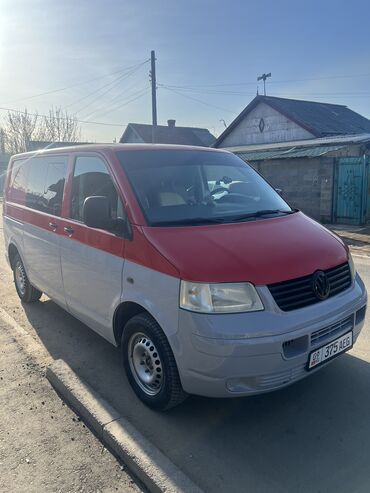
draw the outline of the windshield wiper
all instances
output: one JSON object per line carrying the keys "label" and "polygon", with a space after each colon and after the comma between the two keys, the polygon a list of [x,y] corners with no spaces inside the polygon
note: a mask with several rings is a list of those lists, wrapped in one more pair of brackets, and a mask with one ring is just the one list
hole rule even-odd
{"label": "windshield wiper", "polygon": [[188,218],[172,220],[164,221],[157,221],[151,222],[151,226],[175,226],[190,225],[213,224],[221,224],[226,222],[226,219],[221,218],[194,217],[196,218]]}
{"label": "windshield wiper", "polygon": [[232,222],[242,221],[255,218],[262,217],[266,215],[283,214],[288,214],[286,215],[292,214],[298,211],[297,209],[293,209],[288,211],[277,209],[266,209],[264,210],[260,210],[255,212],[237,216],[231,219]]}

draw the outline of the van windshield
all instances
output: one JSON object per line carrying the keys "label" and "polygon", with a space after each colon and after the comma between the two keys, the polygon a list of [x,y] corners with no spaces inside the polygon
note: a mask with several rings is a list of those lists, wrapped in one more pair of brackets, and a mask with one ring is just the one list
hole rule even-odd
{"label": "van windshield", "polygon": [[133,189],[147,221],[150,226],[190,225],[220,223],[254,220],[258,218],[289,214],[294,212],[281,197],[263,178],[241,159],[231,153],[185,150],[148,150],[132,151],[117,151],[118,157]]}

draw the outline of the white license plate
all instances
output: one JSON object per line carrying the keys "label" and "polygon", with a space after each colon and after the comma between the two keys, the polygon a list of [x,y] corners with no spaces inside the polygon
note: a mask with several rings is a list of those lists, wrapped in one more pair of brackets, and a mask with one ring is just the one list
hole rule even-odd
{"label": "white license plate", "polygon": [[316,350],[310,353],[307,369],[310,370],[348,350],[352,347],[353,343],[353,335],[352,330],[344,335],[327,344]]}

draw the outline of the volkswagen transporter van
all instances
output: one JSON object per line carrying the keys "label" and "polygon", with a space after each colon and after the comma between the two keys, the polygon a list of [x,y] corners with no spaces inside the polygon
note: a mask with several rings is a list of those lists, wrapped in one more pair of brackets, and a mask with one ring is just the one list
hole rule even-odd
{"label": "volkswagen transporter van", "polygon": [[124,366],[129,382],[140,399],[153,408],[166,409],[178,404],[189,394],[217,397],[243,396],[276,390],[314,373],[353,346],[364,324],[367,298],[365,287],[356,271],[348,248],[337,236],[287,203],[259,174],[232,153],[220,150],[182,146],[146,145],[86,145],[13,156],[9,165],[4,198],[4,233],[8,260],[13,271],[16,290],[23,303],[36,302],[43,293],[113,344],[121,347]]}

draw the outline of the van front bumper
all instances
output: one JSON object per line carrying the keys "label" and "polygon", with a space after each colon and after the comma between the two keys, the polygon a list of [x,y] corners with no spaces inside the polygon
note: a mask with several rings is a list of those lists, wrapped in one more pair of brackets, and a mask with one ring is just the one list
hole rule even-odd
{"label": "van front bumper", "polygon": [[257,287],[266,310],[260,312],[233,314],[200,314],[179,309],[179,330],[171,340],[184,390],[189,393],[212,397],[229,397],[258,394],[278,389],[291,384],[319,370],[331,361],[311,371],[306,371],[310,352],[352,330],[355,343],[364,324],[367,299],[366,289],[358,274],[350,289],[334,297],[307,307],[285,313],[278,308],[266,287]]}

